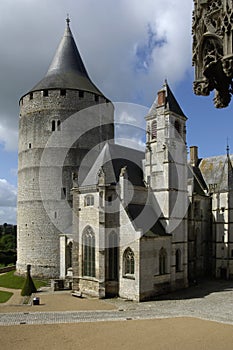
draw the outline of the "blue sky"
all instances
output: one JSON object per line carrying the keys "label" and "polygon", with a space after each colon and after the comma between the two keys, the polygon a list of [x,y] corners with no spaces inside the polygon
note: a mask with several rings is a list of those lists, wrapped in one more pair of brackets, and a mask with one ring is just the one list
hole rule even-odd
{"label": "blue sky", "polygon": [[[191,29],[193,0],[146,0],[142,2],[137,0],[82,0],[77,1],[73,0],[0,0],[0,43],[1,47],[0,70],[0,177],[0,223],[16,221],[17,163],[18,99],[37,83],[45,74],[64,31],[66,14],[70,14],[72,31],[90,77],[100,90],[114,102],[132,103],[147,107],[152,104],[165,79],[167,80],[182,109],[188,118],[187,127],[187,138],[188,146],[195,145],[199,146],[199,157],[207,157],[226,153],[227,137],[233,153],[233,140],[232,133],[233,123],[231,107],[221,110],[214,109],[213,96],[201,97],[193,95],[192,86],[194,72],[191,63]],[[138,126],[144,128],[143,106],[140,113],[130,116],[123,112],[120,121],[135,120]]]}

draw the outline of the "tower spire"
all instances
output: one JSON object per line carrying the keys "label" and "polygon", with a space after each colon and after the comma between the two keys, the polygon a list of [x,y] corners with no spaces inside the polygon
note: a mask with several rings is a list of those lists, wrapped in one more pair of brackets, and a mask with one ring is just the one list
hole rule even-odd
{"label": "tower spire", "polygon": [[227,146],[226,150],[227,152],[227,156],[229,156],[230,149],[229,144],[228,140],[229,141],[227,136]]}
{"label": "tower spire", "polygon": [[66,22],[67,22],[67,26],[69,26],[70,20],[69,13],[67,13]]}
{"label": "tower spire", "polygon": [[47,89],[71,89],[87,91],[93,93],[104,96],[103,95],[100,90],[94,85],[89,76],[85,67],[82,59],[72,34],[70,27],[70,19],[69,14],[67,14],[66,21],[66,26],[64,34],[61,40],[53,59],[45,76],[42,80],[33,87],[30,91],[35,91]]}

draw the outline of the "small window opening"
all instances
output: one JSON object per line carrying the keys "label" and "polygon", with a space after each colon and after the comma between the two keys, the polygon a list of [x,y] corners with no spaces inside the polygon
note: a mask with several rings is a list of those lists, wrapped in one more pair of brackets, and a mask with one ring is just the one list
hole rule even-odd
{"label": "small window opening", "polygon": [[52,120],[52,131],[55,131],[56,125],[55,120]]}
{"label": "small window opening", "polygon": [[66,89],[61,89],[60,92],[60,96],[66,96]]}
{"label": "small window opening", "polygon": [[31,149],[31,143],[29,143],[28,146],[29,149]]}
{"label": "small window opening", "polygon": [[81,91],[80,89],[79,94],[79,98],[84,98],[84,91]]}
{"label": "small window opening", "polygon": [[29,97],[30,100],[34,99],[33,98],[33,92],[30,92]]}
{"label": "small window opening", "polygon": [[90,195],[87,195],[84,200],[84,205],[87,206],[93,206],[94,204],[94,196]]}
{"label": "small window opening", "polygon": [[95,102],[99,102],[99,96],[95,94]]}
{"label": "small window opening", "polygon": [[55,220],[57,217],[57,212],[55,210],[54,215]]}
{"label": "small window opening", "polygon": [[61,129],[61,121],[59,119],[57,122],[57,131],[60,131]]}
{"label": "small window opening", "polygon": [[44,97],[48,97],[48,90],[46,89],[47,90],[43,90],[43,95]]}
{"label": "small window opening", "polygon": [[179,122],[179,121],[176,120],[174,125],[176,130],[180,135],[181,132],[181,126]]}
{"label": "small window opening", "polygon": [[66,199],[66,188],[61,188],[61,199]]}

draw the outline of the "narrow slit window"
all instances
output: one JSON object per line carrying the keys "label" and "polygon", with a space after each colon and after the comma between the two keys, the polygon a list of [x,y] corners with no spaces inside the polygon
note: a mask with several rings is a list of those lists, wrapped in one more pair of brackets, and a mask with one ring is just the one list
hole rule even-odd
{"label": "narrow slit window", "polygon": [[44,97],[48,97],[48,90],[46,89],[47,90],[43,90],[43,95]]}
{"label": "narrow slit window", "polygon": [[61,121],[59,119],[57,122],[57,131],[60,131],[61,129]]}
{"label": "narrow slit window", "polygon": [[55,131],[56,127],[56,123],[55,120],[52,120],[52,131]]}
{"label": "narrow slit window", "polygon": [[32,100],[33,98],[33,93],[32,91],[29,95],[29,99]]}
{"label": "narrow slit window", "polygon": [[99,96],[95,94],[95,102],[99,102]]}
{"label": "narrow slit window", "polygon": [[61,189],[61,199],[66,199],[66,188],[64,187],[62,188]]}

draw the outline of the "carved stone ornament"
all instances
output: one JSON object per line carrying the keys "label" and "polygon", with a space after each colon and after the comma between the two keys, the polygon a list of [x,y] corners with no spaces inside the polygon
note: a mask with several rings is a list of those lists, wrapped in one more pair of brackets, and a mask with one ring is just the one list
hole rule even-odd
{"label": "carved stone ornament", "polygon": [[199,95],[208,96],[211,91],[215,90],[215,94],[214,103],[216,108],[223,108],[229,105],[233,91],[233,9],[233,0],[194,0],[193,23],[192,29],[193,41],[193,64],[195,68],[195,80],[193,86],[195,95]]}

